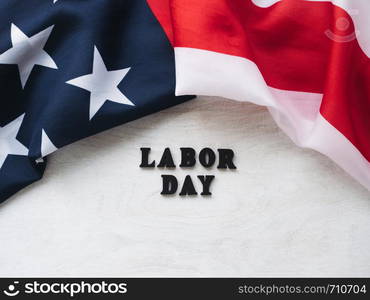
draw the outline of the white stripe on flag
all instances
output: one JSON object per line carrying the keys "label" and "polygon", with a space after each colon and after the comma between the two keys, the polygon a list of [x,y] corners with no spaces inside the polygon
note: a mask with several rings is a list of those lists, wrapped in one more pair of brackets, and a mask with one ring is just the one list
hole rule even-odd
{"label": "white stripe on flag", "polygon": [[251,102],[260,105],[267,106],[274,119],[281,129],[299,146],[314,149],[328,156],[369,190],[370,190],[370,164],[348,139],[323,118],[319,112],[322,96],[318,94],[279,90],[268,87],[255,63],[245,58],[198,49],[177,47],[175,51],[176,69],[176,95],[182,95],[193,94],[225,97],[239,101]]}

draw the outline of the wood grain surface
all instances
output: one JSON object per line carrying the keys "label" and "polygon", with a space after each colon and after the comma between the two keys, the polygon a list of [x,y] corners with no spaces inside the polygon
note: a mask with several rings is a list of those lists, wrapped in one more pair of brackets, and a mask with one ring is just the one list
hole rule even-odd
{"label": "wood grain surface", "polygon": [[[166,110],[73,144],[51,155],[44,179],[19,193],[0,206],[0,276],[249,276],[370,276],[370,194],[327,158],[313,151],[298,148],[277,128],[265,109],[251,104],[240,103],[218,98],[202,97],[185,104]],[[215,168],[207,170],[198,164],[194,169],[148,170],[140,168],[140,147],[151,147],[153,157],[159,159],[164,147],[170,147],[177,164],[180,158],[178,147],[192,147],[199,151],[202,147],[221,148],[232,148],[235,152],[236,171],[220,171]],[[211,174],[216,176],[211,189],[213,195],[209,197],[182,198],[178,196],[161,196],[161,174],[174,174],[181,180],[187,175],[193,176]]]}

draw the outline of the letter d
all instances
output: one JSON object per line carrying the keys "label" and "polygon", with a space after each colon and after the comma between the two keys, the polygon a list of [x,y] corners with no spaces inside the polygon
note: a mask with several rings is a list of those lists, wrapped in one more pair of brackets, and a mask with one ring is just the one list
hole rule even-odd
{"label": "letter d", "polygon": [[176,193],[178,187],[178,183],[176,177],[172,175],[161,175],[161,176],[163,180],[163,188],[161,194],[162,195],[170,195]]}

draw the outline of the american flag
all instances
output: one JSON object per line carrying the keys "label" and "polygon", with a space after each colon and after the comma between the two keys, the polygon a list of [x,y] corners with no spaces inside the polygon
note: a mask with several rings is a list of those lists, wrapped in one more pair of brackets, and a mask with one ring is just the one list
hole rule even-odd
{"label": "american flag", "polygon": [[0,90],[2,99],[0,113],[0,203],[27,185],[41,178],[46,166],[46,157],[61,147],[88,136],[190,99],[192,95],[213,95],[266,106],[279,126],[299,146],[314,149],[328,156],[370,190],[370,33],[370,0],[96,0],[0,0]]}
{"label": "american flag", "polygon": [[0,122],[0,201],[4,200],[25,186],[42,177],[46,164],[46,156],[59,148],[88,136],[165,108],[183,102],[191,97],[174,97],[175,82],[174,53],[165,34],[145,0],[61,0],[57,1],[47,0],[0,0],[0,83],[1,97]]}
{"label": "american flag", "polygon": [[370,2],[366,0],[178,0],[147,0],[167,33],[175,52],[176,82],[176,95],[190,94],[222,96],[240,101],[246,101],[267,107],[277,124],[298,146],[314,149],[329,157],[361,183],[370,191]]}

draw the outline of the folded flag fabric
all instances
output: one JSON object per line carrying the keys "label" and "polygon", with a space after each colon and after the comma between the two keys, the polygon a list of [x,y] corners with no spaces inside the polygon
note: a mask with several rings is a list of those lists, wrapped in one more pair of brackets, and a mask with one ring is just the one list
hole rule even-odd
{"label": "folded flag fabric", "polygon": [[183,0],[147,0],[168,35],[175,52],[176,80],[176,95],[190,94],[222,96],[240,101],[247,101],[266,106],[277,123],[297,145],[314,149],[328,156],[361,183],[370,191],[370,17],[370,0]]}
{"label": "folded flag fabric", "polygon": [[41,178],[46,165],[45,157],[57,149],[80,139],[193,98],[185,95],[214,95],[266,106],[277,123],[297,145],[314,149],[328,156],[370,190],[370,33],[370,0],[135,0],[2,0],[0,4],[0,90],[2,95],[0,114],[0,202],[32,182]]}
{"label": "folded flag fabric", "polygon": [[0,121],[0,202],[32,182],[41,178],[46,164],[44,157],[56,150],[75,141],[115,126],[190,99],[190,97],[174,97],[175,75],[173,51],[167,37],[145,0],[0,0],[0,91],[1,98]]}

